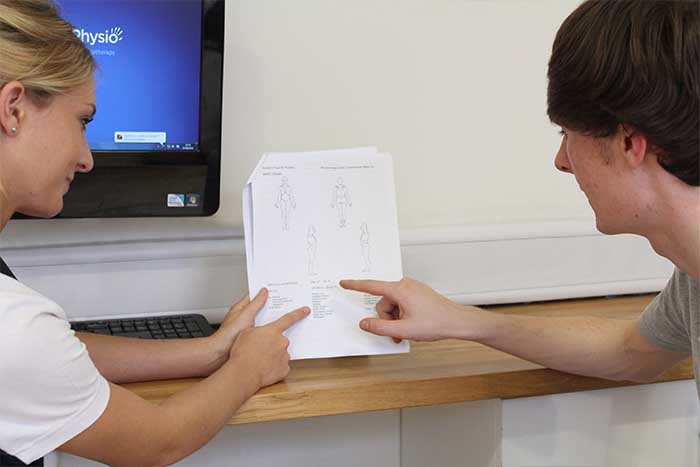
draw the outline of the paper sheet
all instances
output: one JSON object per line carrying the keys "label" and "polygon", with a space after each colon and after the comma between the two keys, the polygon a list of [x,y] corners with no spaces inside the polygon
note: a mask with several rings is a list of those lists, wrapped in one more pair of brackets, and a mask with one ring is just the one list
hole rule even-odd
{"label": "paper sheet", "polygon": [[290,356],[295,359],[408,352],[408,342],[396,344],[390,338],[375,336],[362,331],[357,324],[365,317],[376,317],[376,297],[342,290],[338,285],[340,279],[365,279],[400,280],[402,273],[392,162],[390,155],[378,153],[374,147],[357,149],[296,153],[270,153],[263,156],[246,184],[243,194],[243,207],[249,290],[252,297],[264,286],[269,290],[268,302],[258,316],[257,324],[266,324],[299,307],[311,306],[311,315],[288,331]]}

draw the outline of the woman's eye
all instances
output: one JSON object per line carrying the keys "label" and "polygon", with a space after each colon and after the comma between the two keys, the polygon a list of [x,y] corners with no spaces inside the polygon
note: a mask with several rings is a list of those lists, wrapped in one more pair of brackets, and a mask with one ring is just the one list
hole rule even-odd
{"label": "woman's eye", "polygon": [[87,129],[85,128],[94,120],[90,118],[85,118],[87,119],[82,119],[82,125],[83,129]]}

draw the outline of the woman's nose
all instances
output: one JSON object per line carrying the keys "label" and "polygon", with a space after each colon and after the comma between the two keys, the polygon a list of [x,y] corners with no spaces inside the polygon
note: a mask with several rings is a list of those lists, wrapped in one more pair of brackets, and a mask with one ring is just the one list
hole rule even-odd
{"label": "woman's nose", "polygon": [[93,169],[94,165],[94,160],[91,151],[87,150],[83,156],[78,163],[78,167],[77,171],[83,173],[89,172]]}

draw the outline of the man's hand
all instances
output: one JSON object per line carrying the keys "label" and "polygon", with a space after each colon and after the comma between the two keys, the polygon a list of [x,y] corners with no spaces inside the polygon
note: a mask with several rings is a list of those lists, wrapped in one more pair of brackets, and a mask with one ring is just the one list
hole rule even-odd
{"label": "man's hand", "polygon": [[405,278],[397,282],[388,282],[368,280],[344,280],[339,283],[345,289],[363,292],[382,297],[375,307],[379,318],[368,318],[361,321],[359,326],[364,330],[374,334],[393,337],[397,343],[403,338],[426,341],[431,341],[455,337],[465,337],[457,332],[471,310],[456,304],[424,284],[412,279]]}

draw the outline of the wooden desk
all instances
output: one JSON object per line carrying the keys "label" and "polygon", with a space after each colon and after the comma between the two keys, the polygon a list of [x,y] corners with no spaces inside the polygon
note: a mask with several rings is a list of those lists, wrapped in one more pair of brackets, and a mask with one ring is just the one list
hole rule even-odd
{"label": "wooden desk", "polygon": [[[444,341],[431,343],[412,343],[411,354],[296,361],[292,363],[292,371],[284,382],[262,389],[244,405],[228,424],[238,424],[352,413],[498,398],[504,399],[625,386],[636,383],[618,382],[571,375],[548,369],[478,344],[460,341]],[[619,298],[574,300],[526,305],[489,307],[496,312],[548,316],[602,316],[623,319],[635,319],[654,295]],[[123,385],[145,399],[156,402],[186,388],[198,380],[190,379],[129,384]],[[692,361],[688,359],[664,374],[658,381],[669,381],[693,378]]]}

